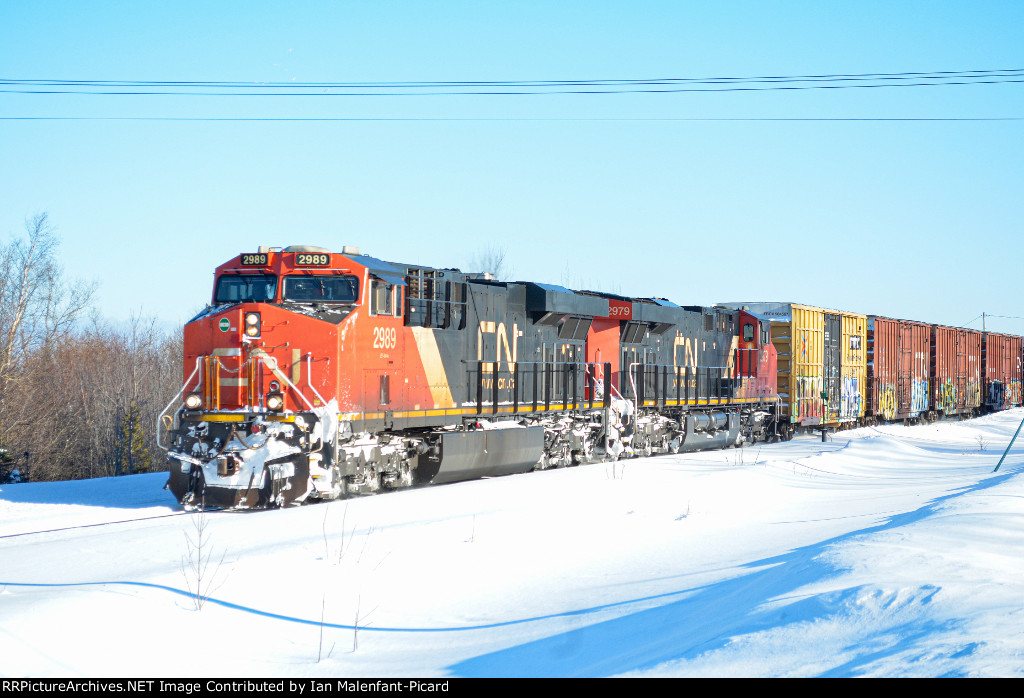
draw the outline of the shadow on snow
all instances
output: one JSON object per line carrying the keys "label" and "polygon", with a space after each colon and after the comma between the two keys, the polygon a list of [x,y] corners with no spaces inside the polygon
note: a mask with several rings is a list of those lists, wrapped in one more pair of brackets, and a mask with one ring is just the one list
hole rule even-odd
{"label": "shadow on snow", "polygon": [[[650,669],[666,662],[691,660],[730,644],[738,636],[797,623],[841,617],[842,610],[874,592],[860,586],[819,594],[789,603],[771,602],[792,594],[809,582],[824,580],[842,573],[843,569],[829,562],[825,554],[831,547],[867,535],[898,529],[931,516],[943,502],[1001,484],[1017,473],[1001,473],[932,500],[916,510],[892,517],[888,521],[745,565],[758,571],[691,590],[686,598],[670,604],[572,630],[521,645],[471,658],[448,667],[454,675],[468,677],[548,677],[605,676]],[[904,652],[945,625],[923,616],[902,621],[903,616],[895,613],[885,635],[886,643],[866,642],[856,648],[846,647],[843,656],[856,655],[819,674],[823,676],[851,676],[878,659]],[[918,588],[912,603],[928,604],[938,587]],[[878,613],[887,613],[884,600]]]}

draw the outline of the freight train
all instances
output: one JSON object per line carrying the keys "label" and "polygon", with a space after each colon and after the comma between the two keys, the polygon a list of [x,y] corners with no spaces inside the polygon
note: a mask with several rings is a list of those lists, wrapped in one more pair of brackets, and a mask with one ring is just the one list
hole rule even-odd
{"label": "freight train", "polygon": [[662,299],[630,298],[530,282],[503,282],[481,274],[382,261],[347,247],[339,253],[307,245],[243,253],[216,269],[212,303],[184,327],[185,385],[161,418],[171,462],[168,487],[186,507],[259,508],[382,490],[560,467],[630,455],[729,447],[771,436],[777,416],[775,349],[768,339],[768,324],[749,311],[677,305]]}
{"label": "freight train", "polygon": [[[167,486],[184,507],[265,508],[400,488],[568,466],[635,455],[726,448],[760,440],[789,439],[800,428],[828,429],[878,419],[970,413],[1020,404],[1021,338],[945,334],[931,325],[932,346],[953,352],[923,359],[918,344],[891,344],[884,319],[790,304],[742,303],[710,307],[677,305],[664,299],[627,297],[532,282],[505,282],[484,274],[383,261],[346,246],[339,253],[310,245],[245,252],[216,268],[211,305],[185,325],[184,386],[160,416],[161,446],[166,449],[171,468]],[[919,371],[903,382],[906,353],[934,376],[937,365],[954,383],[925,392],[931,408],[914,410]],[[892,350],[896,368],[884,368]],[[902,409],[907,389],[911,410]]]}

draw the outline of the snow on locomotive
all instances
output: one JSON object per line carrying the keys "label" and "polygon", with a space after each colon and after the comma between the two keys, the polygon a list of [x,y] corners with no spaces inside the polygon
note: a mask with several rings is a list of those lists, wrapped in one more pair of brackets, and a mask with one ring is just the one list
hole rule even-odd
{"label": "snow on locomotive", "polygon": [[386,262],[345,247],[340,254],[316,247],[296,246],[243,253],[216,269],[212,304],[185,326],[185,385],[162,417],[171,465],[168,487],[185,507],[260,508],[429,483],[441,483],[639,455],[740,445],[772,434],[776,417],[776,352],[768,338],[768,324],[746,310],[675,305],[665,300],[629,298],[529,282],[500,282],[480,274]]}

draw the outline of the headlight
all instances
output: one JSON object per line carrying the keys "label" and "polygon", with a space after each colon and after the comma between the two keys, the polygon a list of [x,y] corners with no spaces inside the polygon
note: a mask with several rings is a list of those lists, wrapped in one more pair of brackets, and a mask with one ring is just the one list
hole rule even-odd
{"label": "headlight", "polygon": [[248,337],[252,338],[259,337],[261,333],[261,318],[259,313],[251,312],[244,315],[244,334]]}
{"label": "headlight", "polygon": [[187,410],[197,410],[201,408],[203,402],[202,397],[199,393],[190,393],[185,398],[184,403]]}
{"label": "headlight", "polygon": [[268,410],[275,412],[279,412],[283,410],[284,406],[284,399],[282,393],[269,393],[266,398],[266,406]]}

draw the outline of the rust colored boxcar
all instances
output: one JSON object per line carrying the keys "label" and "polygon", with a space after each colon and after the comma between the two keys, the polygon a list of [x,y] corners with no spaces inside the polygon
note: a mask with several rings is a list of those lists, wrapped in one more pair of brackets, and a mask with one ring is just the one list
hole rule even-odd
{"label": "rust colored boxcar", "polygon": [[1024,340],[1018,336],[993,333],[983,333],[982,353],[985,388],[985,405],[993,411],[1019,406],[1021,402],[1022,365],[1022,344]]}
{"label": "rust colored boxcar", "polygon": [[946,416],[959,415],[969,415],[980,411],[982,404],[982,335],[980,331],[963,328],[932,325],[932,371],[931,402],[934,409]]}
{"label": "rust colored boxcar", "polygon": [[869,402],[868,414],[887,421],[923,418],[931,408],[929,400],[929,385],[931,350],[931,329],[929,325],[918,322],[873,316],[869,316],[867,333]]}

